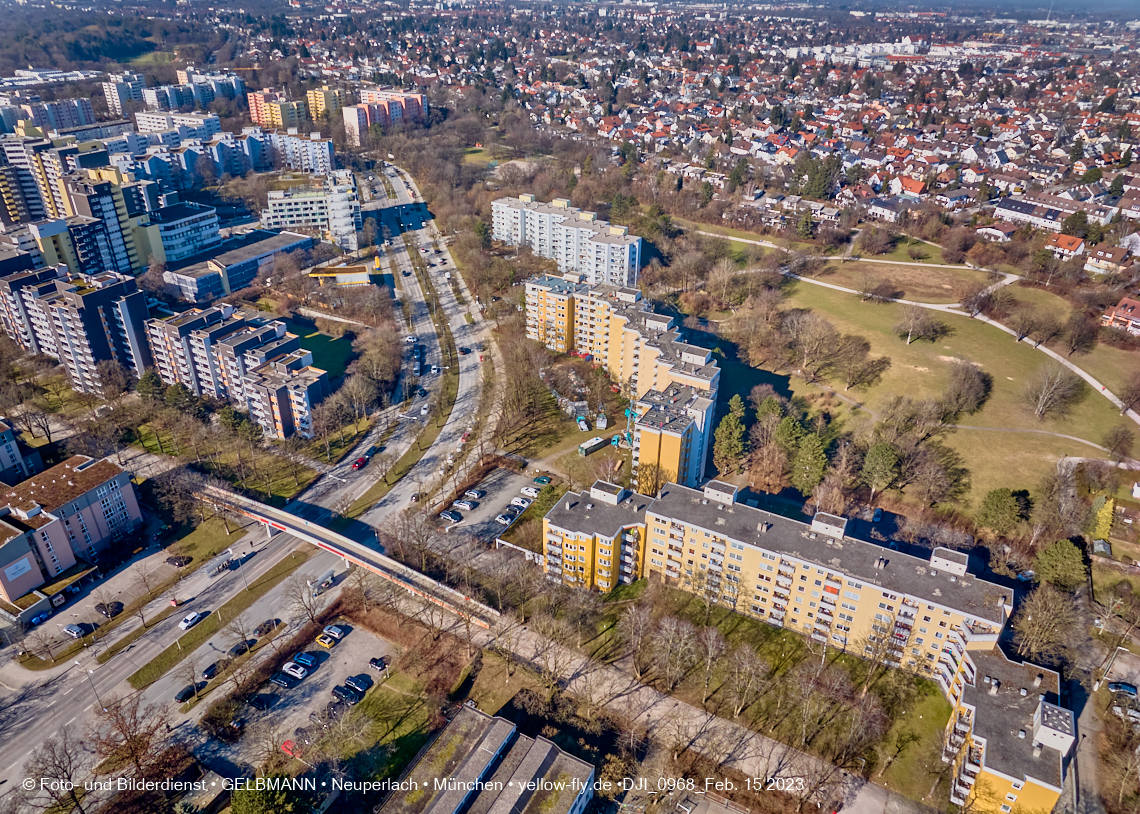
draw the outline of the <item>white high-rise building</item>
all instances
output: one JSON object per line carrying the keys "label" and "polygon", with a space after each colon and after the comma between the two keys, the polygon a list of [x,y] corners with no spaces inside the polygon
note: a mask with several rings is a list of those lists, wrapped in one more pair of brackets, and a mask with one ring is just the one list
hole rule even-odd
{"label": "white high-rise building", "polygon": [[524,194],[516,198],[501,198],[492,203],[492,232],[494,239],[513,245],[529,247],[538,256],[557,260],[561,271],[582,273],[590,285],[636,286],[640,267],[641,237],[629,235],[627,227],[613,225],[597,219],[596,213],[583,211],[571,206],[567,199],[555,199],[549,203],[537,202],[533,194]]}
{"label": "white high-rise building", "polygon": [[109,109],[113,115],[121,117],[128,112],[130,102],[141,104],[144,100],[143,91],[146,86],[144,75],[127,72],[119,74],[112,74],[109,81],[102,84]]}
{"label": "white high-rise building", "polygon": [[357,235],[363,224],[359,198],[352,172],[347,170],[331,172],[321,187],[295,187],[290,189],[271,191],[268,196],[268,207],[262,212],[261,221],[263,228],[318,231],[327,239],[346,249],[355,250],[359,247]]}

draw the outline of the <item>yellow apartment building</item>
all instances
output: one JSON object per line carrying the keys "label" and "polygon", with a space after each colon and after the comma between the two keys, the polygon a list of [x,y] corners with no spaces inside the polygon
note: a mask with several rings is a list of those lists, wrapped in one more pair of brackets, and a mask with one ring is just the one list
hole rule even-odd
{"label": "yellow apartment building", "polygon": [[1060,680],[1057,672],[1031,664],[1010,661],[998,647],[968,655],[977,677],[965,686],[948,726],[948,747],[944,759],[954,763],[951,800],[955,805],[970,805],[971,810],[991,814],[1045,814],[1053,809],[1062,794],[1066,759],[1076,740],[1075,714],[1059,705]]}
{"label": "yellow apartment building", "polygon": [[[671,480],[695,487],[703,478],[711,439],[720,372],[709,351],[682,341],[680,330],[671,316],[655,312],[636,288],[586,285],[580,273],[569,273],[561,277],[543,276],[526,283],[527,336],[557,352],[589,356],[604,367],[614,381],[622,385],[637,417],[632,434],[634,485],[652,491],[661,483]],[[639,483],[638,470],[643,466],[654,466],[654,477]]]}
{"label": "yellow apartment building", "polygon": [[309,115],[316,121],[327,113],[331,116],[339,112],[345,104],[345,90],[324,86],[319,89],[309,90],[306,95]]}
{"label": "yellow apartment building", "polygon": [[847,519],[820,512],[808,523],[775,515],[739,500],[737,487],[713,480],[699,490],[669,482],[652,499],[601,481],[582,493],[565,495],[544,517],[542,563],[548,579],[583,588],[605,591],[640,578],[658,579],[775,626],[789,628],[817,642],[918,673],[937,682],[954,707],[943,760],[954,763],[953,802],[996,814],[1049,812],[1057,801],[1063,787],[1065,759],[1074,744],[1076,724],[1072,713],[1058,705],[1059,676],[1051,670],[1006,659],[997,642],[1012,610],[1012,590],[969,573],[966,554],[939,547],[921,557],[847,536]]}

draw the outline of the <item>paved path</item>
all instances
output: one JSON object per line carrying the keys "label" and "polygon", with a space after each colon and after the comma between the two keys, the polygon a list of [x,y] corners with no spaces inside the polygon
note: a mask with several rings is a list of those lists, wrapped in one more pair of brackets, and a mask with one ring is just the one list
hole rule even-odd
{"label": "paved path", "polygon": [[[980,270],[970,266],[925,263],[918,261],[893,261],[859,256],[855,258],[849,253],[844,255],[844,258],[865,262],[893,265],[919,266],[931,268],[945,268],[958,270],[967,269]],[[769,241],[746,239],[718,233],[698,230],[699,235],[725,239],[736,242],[789,251],[787,247]],[[928,245],[937,246],[937,244],[929,243]],[[833,257],[828,259],[842,259]],[[925,243],[929,241],[919,241]]]}

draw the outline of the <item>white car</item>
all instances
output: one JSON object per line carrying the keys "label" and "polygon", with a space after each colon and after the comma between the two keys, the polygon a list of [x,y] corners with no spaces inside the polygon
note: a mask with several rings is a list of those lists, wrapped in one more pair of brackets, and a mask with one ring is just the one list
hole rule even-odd
{"label": "white car", "polygon": [[190,612],[179,624],[179,628],[184,631],[188,630],[204,618],[203,615],[197,612]]}
{"label": "white car", "polygon": [[347,631],[338,626],[327,626],[323,629],[323,633],[337,640],[341,639],[346,635]]}
{"label": "white car", "polygon": [[504,526],[509,526],[513,522],[513,518],[509,517],[504,514],[500,514],[496,516],[495,521],[500,524]]}
{"label": "white car", "polygon": [[298,679],[304,679],[307,675],[307,670],[297,663],[290,661],[281,668],[281,671],[286,674]]}
{"label": "white car", "polygon": [[404,340],[406,344],[412,344],[417,341],[418,337],[414,335],[407,335]]}
{"label": "white car", "polygon": [[427,416],[430,411],[428,404],[421,407],[420,414],[422,416]]}
{"label": "white car", "polygon": [[532,486],[525,486],[520,490],[523,495],[530,498],[537,498],[539,495],[539,490]]}
{"label": "white car", "polygon": [[480,499],[484,497],[486,493],[484,490],[473,489],[469,489],[464,492],[464,497],[470,498],[476,500]]}
{"label": "white car", "polygon": [[466,511],[472,511],[478,505],[468,500],[459,500],[452,503],[454,508]]}
{"label": "white car", "polygon": [[529,506],[531,502],[528,498],[517,497],[512,499],[510,505],[517,507],[521,509],[525,509]]}

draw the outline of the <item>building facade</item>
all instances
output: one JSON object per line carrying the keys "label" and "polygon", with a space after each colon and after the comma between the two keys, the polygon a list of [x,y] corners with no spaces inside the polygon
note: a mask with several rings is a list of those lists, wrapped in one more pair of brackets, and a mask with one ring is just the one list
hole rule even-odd
{"label": "building facade", "polygon": [[527,336],[558,352],[586,356],[604,367],[614,381],[622,386],[631,403],[633,427],[625,441],[633,448],[634,483],[640,491],[654,492],[658,485],[672,480],[693,487],[702,481],[707,464],[720,372],[709,350],[685,342],[673,316],[657,313],[636,288],[588,285],[582,282],[585,275],[571,273],[561,277],[544,276],[526,282]]}
{"label": "building facade", "polygon": [[139,258],[146,258],[146,264],[152,258],[162,263],[176,263],[220,245],[222,241],[216,210],[212,207],[194,203],[177,203],[151,211],[134,229],[135,240]]}
{"label": "building facade", "polygon": [[321,181],[321,187],[299,187],[271,191],[268,196],[268,207],[261,213],[262,228],[287,230],[298,229],[316,232],[345,249],[354,250],[358,248],[358,233],[363,226],[362,214],[355,181],[351,172],[342,170],[333,173]]}
{"label": "building facade", "polygon": [[73,457],[0,493],[0,594],[10,603],[47,584],[58,581],[65,572],[85,564],[95,564],[112,541],[126,536],[141,523],[142,518],[129,473],[109,460],[95,460],[86,456]]}
{"label": "building facade", "polygon": [[110,111],[114,116],[123,117],[130,114],[132,107],[143,104],[143,91],[146,86],[144,75],[128,72],[117,74],[111,74],[108,81],[102,83],[103,91]]}
{"label": "building facade", "polygon": [[527,247],[541,257],[557,260],[561,272],[581,272],[590,285],[636,286],[641,263],[641,238],[628,234],[628,227],[611,225],[607,222],[598,220],[596,214],[571,207],[567,199],[555,199],[548,204],[537,202],[534,195],[525,194],[515,198],[500,198],[492,203],[492,233],[494,238],[510,245]]}

